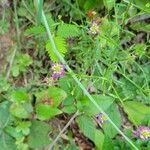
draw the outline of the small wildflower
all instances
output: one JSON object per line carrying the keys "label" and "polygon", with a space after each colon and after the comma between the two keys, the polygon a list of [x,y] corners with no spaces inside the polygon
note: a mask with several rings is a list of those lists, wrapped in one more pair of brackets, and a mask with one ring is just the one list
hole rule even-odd
{"label": "small wildflower", "polygon": [[60,78],[64,77],[65,72],[65,68],[64,65],[60,64],[53,64],[51,70],[52,68],[52,76],[53,80],[56,80]]}
{"label": "small wildflower", "polygon": [[96,115],[95,116],[96,122],[101,126],[103,123],[107,121],[107,119],[104,114],[100,113]]}
{"label": "small wildflower", "polygon": [[93,35],[95,35],[99,33],[99,27],[98,23],[94,21],[94,23],[93,21],[89,30],[89,33]]}
{"label": "small wildflower", "polygon": [[94,18],[97,13],[94,11],[88,11],[87,14],[88,17],[92,19],[93,18]]}
{"label": "small wildflower", "polygon": [[44,78],[43,82],[49,85],[53,85],[54,83],[54,81],[52,77],[48,78],[47,76],[46,78]]}
{"label": "small wildflower", "polygon": [[148,127],[143,126],[139,127],[134,133],[134,136],[137,138],[139,138],[143,140],[148,140],[150,137],[150,128]]}

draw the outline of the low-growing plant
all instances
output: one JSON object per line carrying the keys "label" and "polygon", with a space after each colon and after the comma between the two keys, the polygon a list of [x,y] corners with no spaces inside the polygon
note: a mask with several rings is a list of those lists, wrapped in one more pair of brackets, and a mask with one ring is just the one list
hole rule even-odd
{"label": "low-growing plant", "polygon": [[[8,61],[11,65],[6,72],[11,71],[9,76],[5,77],[5,74],[0,76],[0,149],[6,150],[55,149],[77,150],[79,149],[118,150],[133,149],[146,150],[150,149],[150,101],[149,86],[150,80],[149,75],[150,71],[149,66],[149,46],[150,42],[149,37],[149,2],[145,0],[141,2],[137,0],[133,1],[124,0],[120,1],[110,0],[84,0],[86,1],[77,0],[73,1],[69,0],[55,0],[51,2],[39,0],[27,2],[23,0],[21,2],[13,1],[16,25],[17,39],[16,45],[19,46],[14,57],[8,57]],[[9,62],[10,58],[15,59]],[[20,30],[22,34],[18,33]]]}

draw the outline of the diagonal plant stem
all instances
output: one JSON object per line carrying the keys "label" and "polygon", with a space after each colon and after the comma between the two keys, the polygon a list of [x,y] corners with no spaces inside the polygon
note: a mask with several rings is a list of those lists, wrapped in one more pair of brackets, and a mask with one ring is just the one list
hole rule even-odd
{"label": "diagonal plant stem", "polygon": [[77,116],[79,115],[79,111],[77,111],[71,118],[65,126],[60,132],[52,143],[49,148],[49,150],[51,150],[61,136],[70,125]]}
{"label": "diagonal plant stem", "polygon": [[[136,150],[138,150],[138,149],[130,139],[122,132],[110,118],[102,109],[96,102],[94,99],[89,93],[79,80],[70,68],[67,63],[60,54],[57,49],[55,44],[50,30],[49,27],[46,17],[42,9],[42,20],[45,27],[48,35],[49,41],[51,43],[53,52],[54,52],[62,64],[63,63],[65,66],[67,71],[70,73],[72,77],[80,88],[81,88],[84,93],[95,106],[107,119],[118,132],[119,133],[123,136],[128,143]],[[38,0],[38,4],[39,2],[39,0]]]}
{"label": "diagonal plant stem", "polygon": [[13,51],[11,59],[9,63],[9,66],[6,77],[7,81],[9,78],[10,74],[14,60],[17,50],[18,49],[20,49],[21,45],[20,41],[20,37],[19,24],[17,10],[17,4],[16,0],[13,0],[13,3],[15,15],[15,22],[16,28],[17,40],[16,38],[17,42],[17,46],[15,46],[14,51]]}

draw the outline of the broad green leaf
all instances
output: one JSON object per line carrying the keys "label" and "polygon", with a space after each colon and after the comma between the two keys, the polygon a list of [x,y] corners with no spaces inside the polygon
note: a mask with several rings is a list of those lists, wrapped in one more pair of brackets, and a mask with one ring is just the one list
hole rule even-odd
{"label": "broad green leaf", "polygon": [[34,149],[39,148],[37,149],[41,149],[43,148],[49,144],[50,144],[50,140],[49,139],[48,134],[50,130],[50,126],[44,122],[38,121],[33,121],[31,126],[30,129],[30,134],[27,140],[29,147],[30,147]]}
{"label": "broad green leaf", "polygon": [[14,102],[22,103],[30,100],[30,97],[29,96],[24,89],[20,89],[18,90],[12,91],[11,95],[10,100]]}
{"label": "broad green leaf", "polygon": [[[88,101],[90,100],[86,97],[83,97],[80,102],[81,102],[81,107],[85,113],[93,115],[95,115],[101,112],[99,112],[99,111],[91,101]],[[103,110],[104,111],[106,111],[110,106],[113,102],[114,101],[112,97],[99,95],[92,95],[92,96],[97,103]]]}
{"label": "broad green leaf", "polygon": [[46,99],[47,103],[49,103],[51,106],[56,107],[60,105],[60,104],[67,96],[66,92],[59,88],[55,87],[50,87],[46,90],[44,90],[42,91],[37,93],[36,95],[37,99],[37,103],[41,102],[44,103]]}
{"label": "broad green leaf", "polygon": [[150,107],[143,104],[139,102],[133,101],[127,101],[123,103],[123,107],[125,112],[126,112],[130,121],[136,125],[142,125],[142,123],[147,115],[150,114]]}
{"label": "broad green leaf", "polygon": [[[106,112],[110,118],[115,124],[119,129],[121,126],[121,117],[120,113],[116,104],[112,104]],[[111,125],[113,124],[111,124],[107,121],[103,124],[103,128],[105,135],[111,138],[114,138],[118,132],[119,131],[115,131],[117,130]]]}
{"label": "broad green leaf", "polygon": [[9,135],[2,131],[0,134],[0,150],[16,150],[15,139],[13,138]]}
{"label": "broad green leaf", "polygon": [[8,124],[10,117],[9,108],[10,104],[7,102],[2,102],[4,103],[0,103],[0,129],[2,129]]}
{"label": "broad green leaf", "polygon": [[16,128],[15,128],[11,126],[8,126],[4,129],[5,133],[6,133],[10,135],[11,137],[18,138],[22,138],[23,137],[22,133],[18,132],[17,132]]}
{"label": "broad green leaf", "polygon": [[146,12],[150,13],[150,1],[148,0],[123,0],[129,3],[135,4],[133,5],[135,6],[141,10]]}
{"label": "broad green leaf", "polygon": [[134,31],[135,30],[139,32],[142,31],[148,33],[150,33],[150,24],[143,23],[137,22],[138,23],[131,24],[130,28],[131,27]]}
{"label": "broad green leaf", "polygon": [[36,109],[36,111],[38,119],[42,120],[46,120],[51,118],[57,115],[62,113],[60,110],[54,107],[48,106],[50,105],[42,104],[37,104]]}
{"label": "broad green leaf", "polygon": [[67,106],[63,106],[65,107],[61,110],[64,112],[69,114],[77,112],[76,111],[76,107],[73,105],[69,105]]}
{"label": "broad green leaf", "polygon": [[31,123],[30,121],[23,121],[19,122],[19,123],[16,128],[17,132],[21,132],[25,135],[28,135],[30,133],[30,129]]}
{"label": "broad green leaf", "polygon": [[81,116],[76,119],[76,120],[79,126],[81,132],[88,138],[93,141],[98,149],[102,149],[103,144],[104,140],[104,136],[102,132],[101,131],[96,129],[94,122],[92,119],[86,116]]}
{"label": "broad green leaf", "polygon": [[111,138],[107,136],[105,136],[102,150],[114,150],[114,146],[113,142]]}
{"label": "broad green leaf", "polygon": [[16,117],[21,118],[25,118],[23,119],[31,117],[31,114],[33,110],[32,105],[29,103],[17,104],[19,103],[13,103],[10,108],[10,110],[11,114],[15,116]]}
{"label": "broad green leaf", "polygon": [[97,5],[96,0],[86,0],[84,4],[84,6],[83,6],[86,11],[94,9],[95,6]]}
{"label": "broad green leaf", "polygon": [[103,0],[104,5],[106,8],[106,9],[110,10],[114,7],[115,1],[116,0]]}

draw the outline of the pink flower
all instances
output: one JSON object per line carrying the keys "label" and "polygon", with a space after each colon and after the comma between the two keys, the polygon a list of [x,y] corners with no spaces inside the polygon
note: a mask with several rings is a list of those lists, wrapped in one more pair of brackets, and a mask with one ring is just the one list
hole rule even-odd
{"label": "pink flower", "polygon": [[143,140],[148,140],[150,137],[150,128],[148,127],[143,126],[139,127],[135,132],[134,130],[134,136],[137,138],[139,138]]}
{"label": "pink flower", "polygon": [[52,70],[52,76],[53,80],[56,80],[60,78],[64,77],[65,72],[65,68],[63,64],[53,64],[51,68]]}

